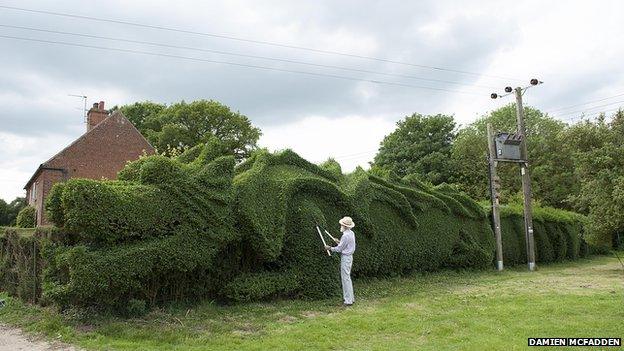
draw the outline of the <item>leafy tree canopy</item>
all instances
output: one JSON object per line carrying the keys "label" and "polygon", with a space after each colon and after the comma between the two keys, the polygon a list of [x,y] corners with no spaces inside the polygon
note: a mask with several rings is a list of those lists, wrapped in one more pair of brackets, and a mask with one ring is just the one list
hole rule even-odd
{"label": "leafy tree canopy", "polygon": [[439,114],[427,116],[415,113],[398,122],[396,130],[385,137],[381,144],[379,151],[372,164],[372,168],[379,173],[392,173],[399,177],[403,177],[409,174],[415,174],[424,180],[437,184],[451,181],[452,167],[450,160],[451,144],[455,136],[455,123],[453,117]]}
{"label": "leafy tree canopy", "polygon": [[595,122],[585,121],[576,124],[565,131],[565,138],[570,142],[566,145],[573,157],[575,168],[574,175],[580,189],[575,193],[570,194],[569,201],[577,210],[588,214],[590,239],[594,244],[611,245],[619,245],[624,229],[624,175],[624,112],[620,110],[613,117],[612,122],[607,122],[603,115]]}
{"label": "leafy tree canopy", "polygon": [[[538,199],[545,205],[563,208],[572,207],[565,201],[571,192],[577,191],[573,178],[574,165],[569,153],[563,146],[567,142],[562,133],[567,125],[531,107],[525,107],[525,122],[527,130],[528,149],[534,199]],[[492,123],[494,131],[517,132],[515,104],[510,104],[483,116],[473,123],[460,130],[453,145],[452,152],[453,164],[455,171],[454,181],[460,184],[463,190],[474,197],[484,200],[488,195],[487,150],[486,127],[487,123]],[[498,172],[501,179],[503,201],[508,201],[521,191],[521,179],[518,166],[514,164],[499,163]]]}
{"label": "leafy tree canopy", "polygon": [[200,144],[208,142],[214,136],[223,143],[238,160],[248,157],[250,152],[257,147],[257,142],[261,134],[260,129],[252,125],[248,117],[232,110],[228,107],[216,101],[210,100],[200,100],[189,103],[184,101],[167,106],[147,101],[123,106],[119,108],[160,153],[167,155],[175,154]]}
{"label": "leafy tree canopy", "polygon": [[0,199],[0,226],[11,226],[15,224],[16,218],[18,214],[23,208],[27,206],[26,199],[23,197],[18,197],[11,202],[7,204],[4,200]]}
{"label": "leafy tree canopy", "polygon": [[2,199],[0,199],[0,226],[5,226],[9,225],[8,217],[9,213],[9,205]]}

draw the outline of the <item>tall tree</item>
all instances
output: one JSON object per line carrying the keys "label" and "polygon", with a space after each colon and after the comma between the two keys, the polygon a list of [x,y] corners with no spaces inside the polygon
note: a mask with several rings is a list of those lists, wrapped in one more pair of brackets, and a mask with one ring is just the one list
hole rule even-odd
{"label": "tall tree", "polygon": [[200,100],[189,103],[182,102],[166,106],[147,101],[119,107],[121,111],[134,123],[141,132],[160,153],[171,154],[207,142],[213,137],[223,142],[236,158],[240,160],[246,158],[252,150],[257,147],[257,142],[261,134],[260,129],[252,125],[248,117],[232,110],[228,107],[218,102],[210,100]]}
{"label": "tall tree", "polygon": [[391,172],[401,177],[411,174],[417,174],[424,180],[437,184],[451,181],[452,169],[450,161],[451,144],[455,135],[455,124],[453,117],[439,114],[426,116],[416,113],[396,123],[397,129],[385,137],[381,143],[380,148],[371,165],[378,173]]}
{"label": "tall tree", "polygon": [[0,226],[7,226],[10,224],[9,219],[9,205],[2,199],[0,199]]}
{"label": "tall tree", "polygon": [[153,118],[167,108],[166,105],[147,101],[142,102],[137,102],[133,104],[127,105],[122,106],[119,108],[122,112],[133,124],[137,129],[143,133],[145,130],[150,129],[150,124],[146,121],[152,121],[156,118]]}
{"label": "tall tree", "polygon": [[16,218],[18,214],[23,208],[27,206],[27,202],[25,197],[18,197],[7,204],[4,200],[0,199],[0,225],[5,226],[11,226],[15,224]]}
{"label": "tall tree", "polygon": [[[570,152],[564,146],[567,141],[562,133],[566,126],[563,122],[554,119],[531,107],[525,107],[525,117],[527,132],[528,152],[534,197],[546,205],[557,207],[570,208],[571,206],[566,200],[570,192],[578,191],[573,178],[574,166]],[[488,197],[487,152],[486,125],[491,122],[495,131],[515,132],[517,128],[516,121],[515,104],[510,104],[492,112],[459,131],[457,138],[453,144],[452,153],[453,164],[456,172],[454,181],[459,184],[462,189],[475,198],[484,199]],[[508,201],[517,196],[521,189],[521,181],[518,165],[500,163],[498,172],[501,179],[503,201]]]}
{"label": "tall tree", "polygon": [[600,116],[596,122],[585,121],[576,124],[566,131],[565,135],[569,142],[568,147],[572,150],[575,167],[575,175],[580,185],[578,193],[570,195],[570,201],[577,210],[588,214],[589,238],[593,243],[601,245],[620,244],[624,232],[624,176],[624,113],[621,109],[613,117],[612,122],[607,122],[605,116]]}

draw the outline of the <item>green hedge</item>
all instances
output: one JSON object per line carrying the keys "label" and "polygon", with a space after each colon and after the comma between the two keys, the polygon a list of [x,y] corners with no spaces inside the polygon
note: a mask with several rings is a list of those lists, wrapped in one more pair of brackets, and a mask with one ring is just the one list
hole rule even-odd
{"label": "green hedge", "polygon": [[[583,237],[584,217],[571,212],[549,208],[534,207],[533,219],[534,225],[534,238],[537,263],[543,263],[558,262],[569,259],[573,260],[588,255],[587,245]],[[503,250],[503,260],[505,265],[525,264],[527,262],[526,255],[526,246],[523,213],[523,209],[521,205],[501,206],[501,227]]]}
{"label": "green hedge", "polygon": [[71,246],[49,245],[43,253],[49,264],[45,288],[44,297],[56,302],[62,306],[79,305],[86,305],[123,311],[125,304],[132,299],[144,301],[150,306],[160,302],[213,295],[221,288],[223,280],[230,278],[222,276],[223,272],[211,269],[216,266],[215,261],[230,233],[222,231],[186,233],[108,248],[92,249],[83,245]]}
{"label": "green hedge", "polygon": [[18,228],[5,228],[0,234],[0,289],[29,302],[38,302],[41,296],[42,290],[43,272],[46,265],[46,261],[43,257],[42,253],[45,249],[45,244],[53,242],[61,242],[66,236],[59,230],[52,227],[40,227],[27,231],[22,230]]}
{"label": "green hedge", "polygon": [[269,272],[249,273],[243,274],[233,279],[224,289],[223,294],[228,300],[242,302],[261,300],[282,295],[287,295],[291,292],[298,289],[297,285],[297,278],[290,270],[285,272]]}
{"label": "green hedge", "polygon": [[55,184],[46,203],[47,216],[58,226],[63,227],[65,231],[79,235],[84,243],[96,243],[102,245],[109,245],[171,235],[182,232],[204,231],[210,228],[223,226],[231,221],[229,209],[231,201],[231,180],[233,173],[234,158],[229,156],[220,157],[206,165],[189,165],[161,156],[152,156],[129,164],[123,172],[121,178],[127,181],[99,181],[84,179],[72,179],[64,183]]}
{"label": "green hedge", "polygon": [[136,305],[152,305],[159,302],[196,297],[215,296],[236,272],[236,257],[224,250],[240,236],[233,228],[234,218],[231,212],[233,201],[232,181],[234,169],[233,156],[223,156],[208,142],[193,160],[171,159],[160,156],[144,157],[127,165],[120,173],[117,181],[96,181],[84,179],[74,179],[55,185],[46,203],[49,217],[64,233],[44,247],[43,257],[46,263],[43,290],[44,298],[64,306],[86,305],[123,311],[131,300]]}
{"label": "green hedge", "polygon": [[[144,307],[172,300],[208,297],[231,301],[249,301],[279,297],[317,298],[340,295],[339,254],[326,255],[315,227],[319,225],[338,236],[338,219],[348,215],[356,222],[357,251],[354,256],[353,276],[391,277],[417,271],[431,271],[445,268],[472,269],[493,267],[494,241],[487,210],[450,185],[432,186],[422,183],[415,177],[384,179],[360,169],[344,175],[335,161],[330,160],[318,167],[288,150],[273,154],[266,151],[257,152],[235,168],[233,159],[214,139],[173,159],[158,156],[145,157],[126,165],[115,182],[78,179],[55,185],[46,203],[47,216],[60,228],[34,237],[37,253],[27,254],[30,243],[9,233],[2,241],[3,255],[2,286],[13,286],[11,293],[24,296],[33,287],[34,295],[64,306],[90,306],[121,311],[129,315],[139,313]],[[590,251],[583,239],[583,217],[566,212],[535,208],[535,234],[538,262],[545,263],[584,256]],[[504,258],[506,265],[526,263],[521,207],[502,208]],[[30,271],[24,267],[32,257],[41,264]],[[8,259],[14,252],[24,252],[24,260]],[[36,278],[34,283],[28,280],[29,273]]]}
{"label": "green hedge", "polygon": [[[416,270],[433,270],[448,266],[460,268],[483,267],[491,264],[494,249],[491,229],[486,215],[479,205],[461,194],[455,197],[425,185],[411,186],[412,178],[396,184],[371,175],[360,169],[349,175],[337,174],[336,167],[329,162],[320,167],[310,164],[289,150],[276,154],[260,153],[240,169],[234,180],[236,195],[236,213],[243,236],[241,246],[246,249],[241,256],[242,276],[227,287],[228,297],[290,295],[316,298],[339,293],[338,266],[338,255],[325,256],[314,224],[319,224],[337,234],[338,219],[345,215],[351,215],[356,222],[357,249],[354,259],[353,275],[385,277],[399,275]],[[288,284],[275,284],[261,272],[276,273],[284,270],[291,272]],[[260,285],[266,288],[265,294],[259,294],[255,291]]]}
{"label": "green hedge", "polygon": [[25,206],[18,214],[16,220],[16,226],[22,228],[34,228],[36,225],[36,209],[32,206]]}
{"label": "green hedge", "polygon": [[36,237],[32,236],[19,236],[15,230],[7,229],[0,241],[0,288],[10,294],[19,297],[25,301],[36,302],[40,295],[41,264],[40,255],[41,248]]}

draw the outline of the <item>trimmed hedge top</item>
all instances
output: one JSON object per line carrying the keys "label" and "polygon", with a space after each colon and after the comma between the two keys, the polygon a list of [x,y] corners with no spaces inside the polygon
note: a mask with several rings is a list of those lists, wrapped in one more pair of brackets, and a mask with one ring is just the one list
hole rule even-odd
{"label": "trimmed hedge top", "polygon": [[[150,303],[201,296],[233,300],[254,300],[280,296],[322,297],[339,293],[338,265],[339,255],[325,255],[315,226],[319,225],[339,237],[337,220],[347,215],[354,219],[357,244],[353,270],[354,276],[394,276],[417,270],[435,270],[443,267],[480,268],[491,266],[494,255],[493,236],[485,210],[470,198],[447,185],[435,187],[422,183],[413,176],[391,180],[379,178],[359,168],[351,174],[342,174],[338,163],[330,160],[318,167],[288,149],[275,154],[260,150],[235,168],[233,157],[215,139],[175,157],[149,156],[128,164],[120,173],[117,181],[98,181],[78,179],[55,185],[45,205],[49,216],[65,235],[65,240],[56,240],[46,247],[47,270],[44,296],[63,305],[123,306],[132,299]],[[536,240],[540,262],[578,257],[583,248],[581,236],[582,217],[549,209],[536,209]],[[505,208],[502,216],[511,223],[505,233],[510,244],[505,248],[513,263],[522,261],[516,208]]]}

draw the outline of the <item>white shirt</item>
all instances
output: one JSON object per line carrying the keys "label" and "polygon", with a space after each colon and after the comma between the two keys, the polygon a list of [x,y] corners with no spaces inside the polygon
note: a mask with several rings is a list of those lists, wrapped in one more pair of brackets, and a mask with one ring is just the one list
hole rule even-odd
{"label": "white shirt", "polygon": [[355,235],[353,231],[348,229],[343,232],[341,237],[340,242],[336,247],[331,247],[331,251],[340,253],[343,255],[352,255],[356,248]]}

